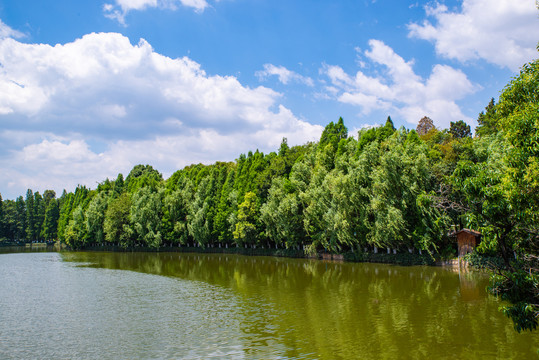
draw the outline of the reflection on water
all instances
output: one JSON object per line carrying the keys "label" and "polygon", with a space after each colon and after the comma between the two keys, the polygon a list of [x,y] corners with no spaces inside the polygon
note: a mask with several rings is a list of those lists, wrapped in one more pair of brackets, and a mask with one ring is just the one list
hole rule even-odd
{"label": "reflection on water", "polygon": [[[483,274],[473,272],[461,273],[430,267],[402,267],[385,265],[340,263],[309,260],[210,254],[152,253],[78,253],[0,255],[0,276],[6,256],[50,256],[57,259],[52,276],[45,276],[43,284],[58,282],[58,277],[67,279],[57,291],[74,300],[59,304],[59,313],[93,325],[87,330],[94,337],[107,344],[105,357],[223,358],[358,359],[423,359],[436,357],[440,359],[524,359],[536,357],[539,341],[535,334],[517,334],[511,324],[498,310],[499,302],[484,291],[488,280]],[[104,355],[94,349],[88,357],[96,359]],[[0,338],[3,343],[5,328],[0,325]],[[87,322],[83,316],[101,320]],[[70,332],[86,332],[75,327]],[[82,308],[83,315],[74,314]],[[122,338],[115,342],[108,338]],[[47,267],[42,261],[38,266]]]}

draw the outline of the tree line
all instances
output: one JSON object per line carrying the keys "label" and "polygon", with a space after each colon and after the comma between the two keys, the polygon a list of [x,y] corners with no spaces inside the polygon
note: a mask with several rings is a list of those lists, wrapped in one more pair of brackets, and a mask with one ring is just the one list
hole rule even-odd
{"label": "tree line", "polygon": [[[73,193],[64,191],[58,199],[54,191],[47,190],[42,194],[31,190],[14,200],[0,200],[0,239],[7,241],[61,241],[75,248],[112,243],[121,247],[144,246],[256,247],[304,249],[308,254],[323,251],[334,253],[374,251],[381,249],[394,252],[425,252],[434,255],[454,254],[454,240],[449,236],[452,229],[466,227],[480,231],[483,235],[478,251],[485,254],[500,254],[509,273],[500,272],[491,289],[521,307],[507,308],[523,321],[519,326],[524,330],[537,327],[537,258],[539,243],[539,64],[535,61],[524,66],[519,74],[503,90],[497,103],[493,98],[478,118],[478,125],[472,138],[470,126],[461,121],[452,122],[449,129],[438,129],[428,117],[422,118],[416,129],[395,128],[390,116],[383,126],[360,130],[356,137],[350,136],[342,118],[326,126],[319,141],[290,147],[285,138],[277,151],[266,154],[258,151],[242,154],[234,161],[192,165],[177,171],[167,180],[150,165],[136,165],[125,179],[121,173],[113,180],[105,179],[94,190],[79,185]],[[513,293],[515,283],[523,284],[521,292]]]}

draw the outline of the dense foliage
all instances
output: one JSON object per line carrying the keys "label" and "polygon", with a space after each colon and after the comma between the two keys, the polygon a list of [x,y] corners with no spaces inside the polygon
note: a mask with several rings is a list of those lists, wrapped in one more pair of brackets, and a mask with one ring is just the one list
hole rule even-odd
{"label": "dense foliage", "polygon": [[382,250],[388,254],[421,252],[439,256],[454,255],[454,241],[448,236],[452,228],[470,227],[482,232],[483,238],[478,251],[487,255],[500,254],[505,265],[492,280],[491,290],[512,303],[503,311],[514,320],[517,330],[537,328],[539,306],[537,258],[539,233],[539,62],[535,61],[524,66],[519,76],[512,80],[503,91],[497,104],[493,99],[479,116],[475,137],[471,137],[470,127],[461,120],[452,122],[450,129],[438,130],[428,116],[421,119],[416,130],[395,129],[389,116],[384,126],[360,130],[356,137],[349,135],[342,118],[327,125],[318,142],[290,147],[284,138],[278,151],[267,154],[258,151],[241,154],[234,162],[192,165],[176,172],[167,179],[149,165],[136,165],[125,179],[121,173],[113,180],[106,179],[93,190],[82,186],[57,198],[54,191],[46,190],[43,195],[31,190],[14,200],[0,200],[0,240],[26,242],[59,240],[75,248],[106,244],[124,247],[143,246],[154,248],[165,246],[271,248],[347,254],[350,258],[363,259],[368,254]]}

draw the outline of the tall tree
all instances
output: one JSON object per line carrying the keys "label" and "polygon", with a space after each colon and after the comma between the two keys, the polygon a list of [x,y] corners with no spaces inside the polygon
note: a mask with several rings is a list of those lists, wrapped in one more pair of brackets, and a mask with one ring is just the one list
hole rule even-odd
{"label": "tall tree", "polygon": [[36,240],[40,239],[42,228],[43,223],[45,216],[45,207],[43,198],[39,192],[34,192],[34,228],[33,233],[35,234]]}
{"label": "tall tree", "polygon": [[145,245],[151,248],[156,248],[160,246],[162,242],[161,218],[162,214],[161,194],[159,192],[151,190],[150,187],[145,187],[138,190],[133,196],[132,201],[132,205],[130,209],[129,218],[134,234],[135,239]]}
{"label": "tall tree", "polygon": [[4,211],[4,205],[2,197],[0,192],[0,242],[4,241],[6,238],[6,230],[7,226]]}
{"label": "tall tree", "polygon": [[471,131],[470,126],[463,121],[464,120],[460,120],[456,122],[450,122],[450,132],[454,139],[463,139],[461,138],[471,137]]}
{"label": "tall tree", "polygon": [[91,200],[86,211],[85,223],[88,234],[90,241],[100,244],[104,242],[104,224],[106,211],[109,199],[108,195],[104,192],[100,192]]}
{"label": "tall tree", "polygon": [[238,205],[238,220],[233,234],[235,239],[238,244],[255,244],[258,237],[257,220],[257,197],[255,193],[251,192],[247,192],[242,203]]}
{"label": "tall tree", "polygon": [[57,239],[57,227],[59,219],[59,212],[58,201],[55,199],[51,199],[48,203],[45,214],[41,235],[42,238],[47,241],[52,241]]}
{"label": "tall tree", "polygon": [[131,201],[130,197],[127,193],[123,193],[118,198],[111,201],[105,213],[104,228],[105,240],[110,243],[117,243],[124,247],[132,246],[132,239],[129,227],[129,217],[131,206]]}
{"label": "tall tree", "polygon": [[34,199],[34,195],[32,190],[28,188],[26,195],[25,206],[26,204],[26,229],[25,227],[26,235],[26,241],[32,241],[36,240],[37,236],[35,233],[35,227],[36,221],[35,216]]}
{"label": "tall tree", "polygon": [[491,100],[483,112],[480,113],[477,120],[478,124],[475,131],[476,135],[481,136],[485,136],[489,135],[494,134],[498,131],[497,129],[497,125],[499,117],[497,113],[496,106],[494,98],[491,98]]}
{"label": "tall tree", "polygon": [[19,241],[23,241],[26,236],[26,217],[27,213],[26,208],[26,204],[22,196],[19,196],[16,200],[15,206],[16,212],[16,219],[14,231],[14,240]]}
{"label": "tall tree", "polygon": [[433,128],[435,128],[433,121],[433,120],[426,116],[424,116],[419,122],[416,129],[416,132],[421,136],[427,135]]}

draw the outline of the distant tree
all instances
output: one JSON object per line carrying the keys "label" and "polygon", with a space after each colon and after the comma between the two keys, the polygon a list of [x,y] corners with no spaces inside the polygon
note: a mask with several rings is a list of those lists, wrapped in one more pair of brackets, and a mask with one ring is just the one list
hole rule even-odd
{"label": "distant tree", "polygon": [[393,123],[389,115],[384,126],[377,128],[376,127],[377,136],[376,136],[379,141],[382,141],[390,137],[395,131],[396,130]]}
{"label": "distant tree", "polygon": [[467,137],[471,137],[471,131],[470,126],[466,124],[463,120],[459,120],[459,121],[450,123],[450,132],[455,139],[461,139]]}
{"label": "distant tree", "polygon": [[256,194],[252,192],[245,193],[245,199],[238,207],[238,221],[236,224],[235,230],[233,233],[234,237],[238,243],[254,243],[257,237],[256,217],[257,211],[257,199]]}
{"label": "distant tree", "polygon": [[114,182],[113,191],[114,195],[114,198],[117,198],[124,190],[124,179],[123,174],[119,173],[115,181]]}
{"label": "distant tree", "polygon": [[499,117],[497,114],[496,104],[494,98],[491,98],[489,104],[485,107],[485,111],[480,113],[478,117],[478,125],[475,131],[476,135],[480,136],[484,136],[498,132],[497,131],[497,124]]}
{"label": "distant tree", "polygon": [[105,219],[103,224],[106,241],[112,243],[118,242],[125,247],[131,245],[131,239],[129,229],[129,217],[131,206],[131,199],[127,193],[123,193],[120,197],[112,201],[109,205],[105,213]]}
{"label": "distant tree", "polygon": [[33,232],[36,240],[40,239],[41,235],[42,228],[45,216],[45,204],[43,198],[39,192],[34,192],[34,228]]}
{"label": "distant tree", "polygon": [[128,192],[132,193],[136,192],[140,188],[149,186],[156,189],[163,180],[162,174],[149,165],[136,165],[131,171],[125,180],[125,186]]}
{"label": "distant tree", "polygon": [[416,132],[421,136],[428,134],[431,129],[435,128],[433,121],[433,120],[426,116],[424,116],[419,122],[416,129]]}
{"label": "distant tree", "polygon": [[43,199],[45,208],[47,207],[50,201],[56,198],[56,194],[54,190],[45,190],[43,194]]}
{"label": "distant tree", "polygon": [[159,192],[155,192],[146,187],[138,190],[132,197],[132,205],[130,211],[129,218],[136,240],[149,247],[156,248],[160,246],[162,242],[162,224],[161,220],[162,216],[162,205]]}
{"label": "distant tree", "polygon": [[5,219],[3,202],[1,194],[0,195],[0,242],[4,240],[6,237],[6,228]]}
{"label": "distant tree", "polygon": [[15,204],[16,214],[16,218],[14,226],[14,240],[19,241],[23,240],[25,238],[26,220],[26,204],[22,196],[19,196],[16,200]]}
{"label": "distant tree", "polygon": [[282,140],[279,151],[279,156],[283,157],[286,156],[286,155],[289,150],[290,149],[288,145],[287,139],[285,136]]}
{"label": "distant tree", "polygon": [[26,240],[31,241],[36,240],[37,236],[34,231],[35,229],[35,218],[34,199],[34,195],[32,189],[28,189],[26,194],[26,198],[25,202],[26,206]]}
{"label": "distant tree", "polygon": [[57,239],[57,228],[59,217],[59,211],[58,202],[54,199],[50,199],[46,208],[44,220],[41,232],[41,237],[47,241],[51,241]]}
{"label": "distant tree", "polygon": [[105,193],[101,192],[94,197],[90,202],[87,210],[86,211],[85,223],[88,234],[90,241],[97,243],[103,243],[104,239],[104,232],[103,227],[104,219],[109,199]]}
{"label": "distant tree", "polygon": [[334,149],[337,150],[340,140],[348,138],[348,130],[345,126],[341,116],[335,125],[332,121],[327,125],[322,133],[320,140],[319,146],[322,150],[327,144],[332,144]]}

